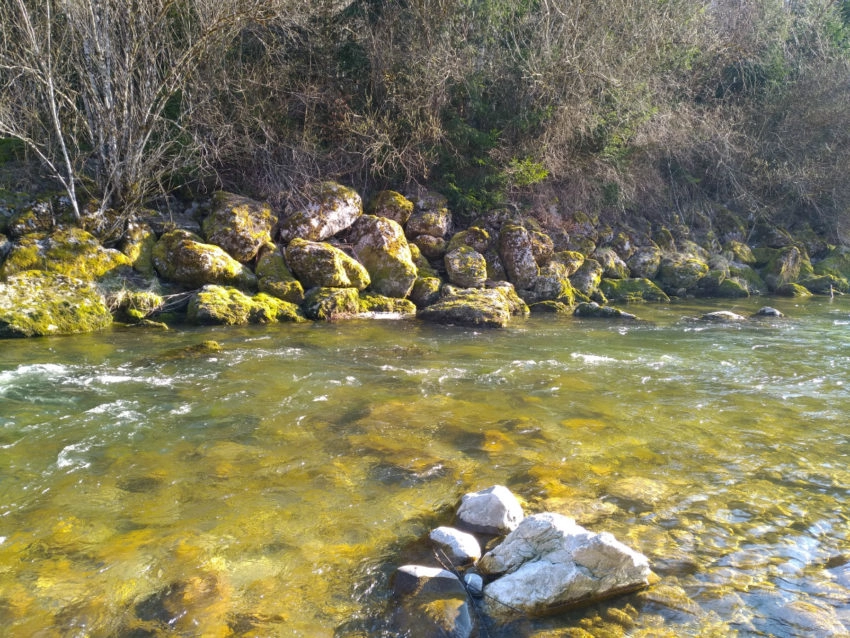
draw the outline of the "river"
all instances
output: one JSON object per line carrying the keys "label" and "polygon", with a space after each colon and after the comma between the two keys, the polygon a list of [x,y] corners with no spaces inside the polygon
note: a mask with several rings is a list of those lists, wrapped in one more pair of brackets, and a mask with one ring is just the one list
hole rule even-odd
{"label": "river", "polygon": [[[567,615],[488,628],[487,636],[626,636],[786,636],[845,635],[850,626],[850,546],[848,520],[850,429],[850,299],[768,300],[787,317],[716,326],[684,319],[721,306],[696,301],[628,307],[646,321],[630,323],[535,317],[495,332],[380,319],[245,328],[148,330],[116,328],[88,336],[0,341],[0,634],[14,636],[392,636],[386,621],[394,566],[417,555],[430,528],[449,523],[461,494],[503,483],[522,498],[527,513],[548,510],[571,514],[593,531],[607,531],[649,557],[659,582],[649,590]],[[767,300],[754,298],[722,306],[746,315]],[[192,347],[212,339],[221,349]]]}

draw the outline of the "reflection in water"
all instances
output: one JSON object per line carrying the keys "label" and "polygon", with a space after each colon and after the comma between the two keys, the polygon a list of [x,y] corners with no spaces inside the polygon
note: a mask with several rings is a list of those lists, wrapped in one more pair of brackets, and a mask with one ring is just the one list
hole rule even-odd
{"label": "reflection in water", "polygon": [[[0,373],[0,624],[12,635],[77,636],[392,636],[383,619],[394,564],[422,552],[417,542],[434,526],[448,522],[461,494],[500,482],[524,497],[527,511],[558,510],[594,530],[607,530],[650,557],[660,582],[648,591],[572,614],[489,629],[490,636],[620,635],[840,635],[850,628],[850,554],[846,508],[850,483],[846,421],[850,403],[844,385],[850,371],[846,334],[850,307],[841,299],[782,307],[791,318],[730,326],[679,321],[701,309],[682,305],[637,307],[650,322],[630,325],[536,318],[494,333],[408,323],[360,322],[160,333],[116,330],[95,336],[4,342]],[[222,348],[191,348],[209,338]]]}

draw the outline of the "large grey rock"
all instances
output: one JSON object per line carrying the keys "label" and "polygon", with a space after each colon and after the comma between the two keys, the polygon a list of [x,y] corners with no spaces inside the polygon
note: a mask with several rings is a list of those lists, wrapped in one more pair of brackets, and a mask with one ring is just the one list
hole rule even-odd
{"label": "large grey rock", "polygon": [[471,534],[449,527],[441,526],[432,531],[429,536],[431,541],[439,551],[449,559],[453,565],[463,565],[474,562],[481,557],[481,549],[477,539]]}
{"label": "large grey rock", "polygon": [[473,531],[488,534],[503,534],[515,529],[523,519],[524,515],[521,504],[509,489],[500,485],[496,485],[480,491],[465,494],[457,513],[458,520],[463,527]]}
{"label": "large grey rock", "polygon": [[576,604],[590,603],[618,594],[635,591],[648,585],[651,572],[647,558],[618,541],[609,533],[595,534],[576,524],[573,519],[554,513],[544,513],[527,517],[493,550],[484,555],[478,563],[478,569],[487,575],[502,575],[484,588],[486,610],[493,616],[504,616],[519,612],[529,615],[553,613]]}
{"label": "large grey rock", "polygon": [[514,284],[517,289],[523,290],[532,288],[539,273],[539,268],[535,259],[531,235],[524,227],[513,224],[508,224],[501,229],[499,245],[499,251],[502,263],[507,273],[509,281]]}
{"label": "large grey rock", "polygon": [[638,247],[628,260],[627,265],[630,270],[633,277],[651,279],[655,277],[659,270],[662,257],[662,251],[655,243],[649,245]]}
{"label": "large grey rock", "polygon": [[630,271],[625,261],[610,247],[597,248],[594,254],[594,259],[599,262],[603,269],[603,276],[612,279],[628,279],[630,276]]}
{"label": "large grey rock", "polygon": [[393,592],[397,596],[407,596],[417,594],[466,595],[465,588],[461,582],[455,574],[445,569],[418,565],[405,565],[398,568],[395,575]]}
{"label": "large grey rock", "polygon": [[306,289],[317,287],[365,289],[371,282],[369,274],[365,267],[340,249],[325,242],[314,242],[295,238],[286,249],[285,258],[287,265]]}
{"label": "large grey rock", "polygon": [[280,238],[284,244],[298,238],[314,241],[322,241],[350,227],[362,213],[362,201],[358,193],[354,190],[333,182],[324,182],[314,187],[307,200],[302,206],[280,220],[279,228]]}
{"label": "large grey rock", "polygon": [[587,297],[591,296],[598,290],[602,280],[604,271],[603,267],[594,259],[586,259],[576,272],[570,276],[570,280],[574,288]]}
{"label": "large grey rock", "polygon": [[349,237],[352,245],[352,249],[358,260],[368,271],[371,281],[371,290],[381,295],[391,297],[404,298],[409,295],[417,278],[417,270],[403,229],[396,221],[372,215],[364,215],[359,218],[351,228]]}

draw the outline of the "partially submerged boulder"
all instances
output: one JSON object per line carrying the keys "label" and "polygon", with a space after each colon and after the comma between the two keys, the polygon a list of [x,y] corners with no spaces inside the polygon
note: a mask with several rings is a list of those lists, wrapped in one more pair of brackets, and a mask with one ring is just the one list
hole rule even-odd
{"label": "partially submerged boulder", "polygon": [[638,302],[642,301],[669,302],[669,296],[654,283],[648,279],[642,278],[631,278],[629,279],[603,279],[600,285],[600,289],[605,296],[610,301]]}
{"label": "partially submerged boulder", "polygon": [[584,302],[577,305],[574,311],[574,316],[586,318],[621,319],[630,320],[634,320],[638,319],[635,315],[610,306],[602,306],[595,302]]}
{"label": "partially submerged boulder", "polygon": [[362,292],[359,296],[359,314],[387,313],[402,316],[408,315],[413,316],[416,312],[416,306],[411,300],[394,297],[390,297],[370,292]]}
{"label": "partially submerged boulder", "polygon": [[405,565],[397,570],[394,580],[394,594],[401,602],[395,609],[393,623],[398,634],[413,638],[468,638],[472,635],[473,623],[465,588],[458,578],[448,570],[417,565]]}
{"label": "partially submerged boulder", "polygon": [[152,259],[154,267],[162,278],[192,288],[198,288],[208,284],[232,286],[245,290],[255,290],[257,286],[257,278],[248,267],[232,258],[224,249],[204,242],[199,236],[184,230],[175,230],[164,234],[153,248]]}
{"label": "partially submerged boulder", "polygon": [[475,327],[505,327],[509,322],[513,314],[517,314],[515,302],[499,289],[459,289],[452,286],[444,286],[441,298],[433,304],[419,309],[417,316],[426,321]]}
{"label": "partially submerged boulder", "polygon": [[327,243],[308,241],[300,238],[294,240],[287,246],[285,255],[286,263],[305,288],[319,287],[328,288],[354,288],[361,291],[370,285],[371,280],[368,272],[364,266],[338,248]]}
{"label": "partially submerged boulder", "polygon": [[651,573],[647,558],[618,541],[609,533],[595,534],[576,524],[574,520],[556,513],[543,513],[527,517],[494,549],[483,556],[476,564],[482,573],[499,577],[484,587],[484,602],[486,610],[493,616],[506,616],[515,614],[542,615],[558,612],[580,604],[587,604],[616,595],[636,591],[648,586]]}
{"label": "partially submerged boulder", "polygon": [[698,257],[685,253],[674,253],[666,256],[662,259],[659,271],[657,275],[657,280],[661,288],[669,294],[681,295],[695,288],[700,280],[710,271],[707,263]]}
{"label": "partially submerged boulder", "polygon": [[323,241],[350,227],[362,213],[362,201],[359,194],[352,189],[333,182],[324,182],[315,186],[303,205],[281,219],[279,225],[279,238],[284,243],[288,243],[297,238],[312,241]]}
{"label": "partially submerged boulder", "polygon": [[271,231],[275,221],[271,208],[268,204],[223,191],[215,192],[212,199],[210,213],[202,222],[202,229],[207,241],[222,248],[236,260],[243,263],[253,260],[262,246],[271,241]]}
{"label": "partially submerged boulder", "polygon": [[360,312],[360,299],[357,288],[340,288],[316,287],[308,290],[302,303],[302,309],[308,318],[316,320],[330,321],[354,316]]}
{"label": "partially submerged boulder", "polygon": [[354,254],[368,272],[371,281],[370,288],[375,292],[384,296],[404,298],[410,294],[417,277],[417,270],[403,229],[396,221],[372,215],[362,215],[351,228],[349,236]]}
{"label": "partially submerged boulder", "polygon": [[506,533],[516,529],[524,517],[522,506],[513,494],[506,486],[496,485],[486,489],[466,494],[462,497],[461,504],[457,512],[458,521],[461,526],[474,532],[497,535]]}
{"label": "partially submerged boulder", "polygon": [[294,304],[263,293],[252,296],[247,295],[235,288],[215,285],[207,285],[197,292],[190,301],[187,311],[187,319],[189,323],[202,324],[237,325],[253,323],[297,322],[305,320],[298,307]]}
{"label": "partially submerged boulder", "polygon": [[99,330],[109,326],[114,318],[107,307],[103,296],[92,283],[57,273],[38,271],[26,271],[11,276],[4,282],[0,283],[0,337],[25,337],[84,333]]}

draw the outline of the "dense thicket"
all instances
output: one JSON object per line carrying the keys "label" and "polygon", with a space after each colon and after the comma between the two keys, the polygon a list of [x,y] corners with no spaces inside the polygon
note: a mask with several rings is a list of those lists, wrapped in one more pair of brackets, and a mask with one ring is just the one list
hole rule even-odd
{"label": "dense thicket", "polygon": [[310,180],[333,177],[367,192],[387,186],[428,185],[448,195],[459,214],[516,202],[554,218],[576,210],[613,215],[679,216],[685,223],[705,214],[716,201],[749,215],[811,220],[832,232],[842,231],[850,204],[850,183],[844,175],[850,156],[850,2],[830,0],[656,0],[652,2],[571,0],[273,0],[10,0],[0,7],[0,135],[23,140],[73,196],[80,186],[102,206],[137,208],[148,198],[186,184],[233,187],[284,205]]}

